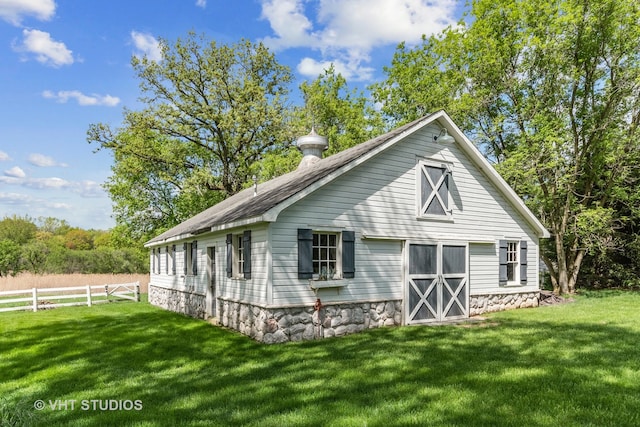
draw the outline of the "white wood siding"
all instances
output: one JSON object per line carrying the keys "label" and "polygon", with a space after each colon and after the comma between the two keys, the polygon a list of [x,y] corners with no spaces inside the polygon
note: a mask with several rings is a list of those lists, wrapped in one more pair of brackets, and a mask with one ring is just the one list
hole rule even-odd
{"label": "white wood siding", "polygon": [[217,293],[218,297],[259,304],[265,304],[267,295],[268,264],[267,266],[268,254],[267,225],[254,228],[246,228],[251,230],[251,252],[252,274],[251,279],[227,278],[226,269],[226,233],[241,235],[245,229],[232,230],[222,233],[204,234],[195,239],[190,239],[186,242],[197,241],[197,275],[184,275],[184,260],[183,241],[176,242],[176,275],[171,275],[171,265],[168,274],[166,274],[164,257],[165,247],[162,247],[161,264],[162,268],[160,274],[151,273],[151,279],[150,284],[157,286],[205,295],[209,281],[207,265],[208,261],[207,247],[215,247],[215,269]]}
{"label": "white wood siding", "polygon": [[[395,298],[402,299],[403,281],[403,267],[400,241],[404,239],[459,239],[465,241],[494,241],[490,244],[470,244],[470,273],[471,293],[525,292],[537,289],[538,252],[537,239],[533,230],[490,182],[487,178],[455,144],[445,145],[433,142],[433,136],[438,134],[439,128],[433,125],[423,129],[309,195],[283,211],[272,226],[273,286],[272,297],[274,305],[299,304],[311,304],[315,298],[306,281],[297,279],[297,228],[332,228],[356,231],[356,275],[347,286],[336,290],[322,290],[319,295],[322,299],[360,301]],[[416,164],[421,158],[445,162],[452,165],[452,180],[450,186],[453,221],[417,219],[416,214]],[[500,288],[498,284],[498,250],[496,242],[504,238],[528,241],[528,286]],[[398,240],[361,239],[364,234]]]}

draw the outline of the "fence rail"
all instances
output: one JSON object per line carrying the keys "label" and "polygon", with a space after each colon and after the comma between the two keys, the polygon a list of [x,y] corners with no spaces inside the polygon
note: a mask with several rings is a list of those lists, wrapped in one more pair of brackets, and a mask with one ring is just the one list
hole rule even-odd
{"label": "fence rail", "polygon": [[[6,291],[0,291],[0,312],[27,310],[37,311],[41,309],[83,305],[91,306],[95,304],[128,300],[140,302],[140,286],[139,282],[132,283],[69,287],[47,288],[34,288],[26,290]],[[65,300],[69,302],[53,302]]]}

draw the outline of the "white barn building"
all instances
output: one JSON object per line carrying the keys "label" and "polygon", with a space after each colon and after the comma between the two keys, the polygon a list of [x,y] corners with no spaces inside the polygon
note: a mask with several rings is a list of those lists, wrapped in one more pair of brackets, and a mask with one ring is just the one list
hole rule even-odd
{"label": "white barn building", "polygon": [[206,210],[149,241],[152,268],[149,286],[149,301],[154,305],[200,318],[215,317],[223,325],[267,343],[337,336],[379,326],[442,322],[508,308],[538,306],[539,296],[539,239],[550,236],[547,230],[442,110],[325,159],[320,159],[325,139],[313,133],[299,139],[298,144],[305,155],[298,170],[243,191]]}

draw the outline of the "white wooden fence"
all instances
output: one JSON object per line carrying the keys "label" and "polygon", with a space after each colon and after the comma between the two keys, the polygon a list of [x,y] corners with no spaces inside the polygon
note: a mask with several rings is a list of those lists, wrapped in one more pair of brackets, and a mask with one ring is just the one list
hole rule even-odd
{"label": "white wooden fence", "polygon": [[[27,310],[37,311],[41,309],[83,305],[91,306],[95,304],[127,300],[140,302],[140,286],[139,282],[132,283],[69,287],[49,288],[9,291],[0,291],[0,312]],[[54,302],[63,300],[72,301],[68,302]]]}

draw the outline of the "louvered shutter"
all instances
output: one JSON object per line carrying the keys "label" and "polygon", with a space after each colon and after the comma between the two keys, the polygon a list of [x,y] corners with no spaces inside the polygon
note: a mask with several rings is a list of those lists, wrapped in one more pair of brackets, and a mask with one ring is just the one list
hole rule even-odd
{"label": "louvered shutter", "polygon": [[227,234],[226,239],[226,269],[227,277],[230,278],[233,276],[233,234]]}
{"label": "louvered shutter", "polygon": [[298,279],[309,279],[313,278],[313,231],[310,229],[298,229]]}
{"label": "louvered shutter", "polygon": [[188,254],[187,249],[188,249],[186,241],[183,245],[183,272],[185,276],[188,274]]}
{"label": "louvered shutter", "polygon": [[499,243],[499,285],[503,286],[507,285],[508,280],[507,265],[507,260],[508,242],[505,240],[500,240]]}
{"label": "louvered shutter", "polygon": [[246,230],[243,234],[243,256],[244,260],[243,269],[243,274],[245,279],[251,279],[251,230]]}
{"label": "louvered shutter", "polygon": [[355,231],[342,231],[342,278],[354,278],[355,274]]}
{"label": "louvered shutter", "polygon": [[172,245],[172,274],[175,275],[176,273],[176,245]]}
{"label": "louvered shutter", "polygon": [[520,281],[522,285],[527,285],[527,241],[523,240],[520,243]]}

